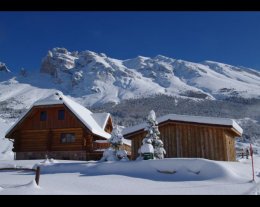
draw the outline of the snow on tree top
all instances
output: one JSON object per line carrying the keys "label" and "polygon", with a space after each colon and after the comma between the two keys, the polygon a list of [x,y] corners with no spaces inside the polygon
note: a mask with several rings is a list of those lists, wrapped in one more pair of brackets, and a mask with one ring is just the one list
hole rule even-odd
{"label": "snow on tree top", "polygon": [[[108,120],[107,119],[111,115],[107,113],[105,117],[104,113],[105,114],[104,112],[103,115],[96,115],[94,114],[89,110],[83,106],[79,104],[65,96],[60,92],[51,95],[46,98],[40,100],[35,102],[26,113],[17,120],[14,124],[6,133],[6,135],[15,127],[30,110],[33,106],[45,105],[49,105],[62,104],[66,105],[77,117],[91,132],[104,138],[108,139],[112,136],[109,133],[105,132],[103,128],[104,124],[103,123]],[[102,118],[106,120],[101,120]],[[99,124],[102,123],[102,125]]]}
{"label": "snow on tree top", "polygon": [[154,110],[151,110],[147,118],[148,121],[156,121],[156,116]]}
{"label": "snow on tree top", "polygon": [[[240,133],[242,134],[243,132],[243,130],[238,124],[235,120],[227,118],[210,117],[196,116],[183,115],[171,114],[167,114],[169,115],[162,116],[156,119],[158,123],[164,122],[168,120],[175,121],[191,122],[196,123],[209,124],[222,125],[231,126],[235,129]],[[147,125],[147,123],[143,123],[138,125],[126,128],[124,128],[122,132],[124,136],[125,135],[126,135],[139,130],[145,129]]]}
{"label": "snow on tree top", "polygon": [[143,144],[141,147],[141,153],[154,153],[154,149],[152,145],[153,144]]}

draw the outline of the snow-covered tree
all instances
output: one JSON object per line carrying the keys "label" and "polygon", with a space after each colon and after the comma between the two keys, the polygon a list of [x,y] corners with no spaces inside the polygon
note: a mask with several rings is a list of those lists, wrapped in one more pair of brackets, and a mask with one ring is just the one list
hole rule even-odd
{"label": "snow-covered tree", "polygon": [[142,145],[140,149],[141,155],[142,158],[145,159],[153,159],[154,157],[154,148],[152,144],[152,140],[150,139],[148,139],[144,138],[142,142]]}
{"label": "snow-covered tree", "polygon": [[117,151],[118,149],[119,151],[120,146],[124,145],[123,144],[123,134],[122,136],[121,129],[117,126],[115,126],[112,132],[111,137],[108,141],[111,145],[111,147]]}
{"label": "snow-covered tree", "polygon": [[158,139],[154,141],[154,157],[157,159],[164,159],[164,155],[166,154],[166,150],[164,149],[162,140],[160,139]]}
{"label": "snow-covered tree", "polygon": [[104,151],[103,154],[102,159],[101,157],[100,161],[116,161],[118,160],[116,156],[116,151],[112,148],[110,147]]}
{"label": "snow-covered tree", "polygon": [[103,156],[101,159],[101,161],[113,161],[120,160],[124,161],[128,160],[127,156],[127,152],[125,150],[121,149],[123,145],[123,136],[121,132],[121,129],[117,126],[115,126],[112,132],[111,137],[108,141],[110,143],[110,147],[104,151]]}
{"label": "snow-covered tree", "polygon": [[[142,145],[139,151],[140,154],[143,159],[163,159],[166,152],[164,148],[163,149],[163,144],[162,139],[161,141],[159,137],[160,133],[158,127],[158,123],[156,120],[156,116],[154,111],[152,109],[147,117],[147,126],[145,127],[145,131],[147,131],[147,135],[146,136],[142,141]],[[141,157],[137,158],[140,159],[140,158]]]}
{"label": "snow-covered tree", "polygon": [[127,156],[127,151],[125,150],[120,149],[122,150],[118,150],[116,154],[116,157],[121,161],[128,161],[129,160]]}

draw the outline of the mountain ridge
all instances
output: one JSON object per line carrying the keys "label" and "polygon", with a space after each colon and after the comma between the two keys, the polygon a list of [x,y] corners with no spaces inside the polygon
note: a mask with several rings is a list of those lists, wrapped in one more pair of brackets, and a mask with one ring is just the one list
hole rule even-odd
{"label": "mountain ridge", "polygon": [[[65,48],[54,48],[46,53],[48,54],[42,59],[41,67],[38,72],[29,72],[24,69],[19,73],[13,73],[4,65],[8,71],[2,75],[5,70],[1,71],[0,82],[1,87],[0,92],[0,101],[6,101],[11,98],[20,100],[26,108],[40,98],[44,98],[55,90],[59,90],[77,100],[82,104],[86,106],[95,106],[110,102],[116,104],[123,100],[137,98],[147,97],[158,94],[163,94],[185,98],[217,100],[223,100],[234,97],[249,99],[252,98],[260,99],[260,72],[249,68],[233,66],[228,64],[207,60],[199,63],[176,59],[160,55],[153,57],[136,56],[136,58],[121,60],[109,57],[103,53],[97,53],[87,50],[79,52],[77,51],[70,52]],[[10,95],[5,95],[7,90]]]}

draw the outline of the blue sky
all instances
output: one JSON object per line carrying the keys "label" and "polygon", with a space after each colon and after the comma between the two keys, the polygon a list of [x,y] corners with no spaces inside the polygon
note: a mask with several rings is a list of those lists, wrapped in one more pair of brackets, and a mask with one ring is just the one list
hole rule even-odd
{"label": "blue sky", "polygon": [[12,71],[18,70],[23,67],[29,70],[39,70],[42,58],[48,53],[46,52],[54,47],[64,47],[71,51],[91,50],[97,52],[102,52],[113,58],[124,59],[134,58],[139,55],[152,57],[159,54],[174,58],[197,62],[205,60],[211,60],[239,66],[251,67],[260,70],[260,12],[181,12],[179,11],[167,12],[95,12],[0,12],[0,61],[5,62]]}

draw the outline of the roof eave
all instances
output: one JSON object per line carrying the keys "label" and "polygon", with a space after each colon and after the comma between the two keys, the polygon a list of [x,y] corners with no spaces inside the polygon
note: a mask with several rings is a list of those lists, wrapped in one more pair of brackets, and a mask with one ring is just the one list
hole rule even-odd
{"label": "roof eave", "polygon": [[[210,126],[211,125],[222,127],[228,128],[232,130],[237,136],[241,137],[243,132],[243,130],[235,121],[235,125],[233,119],[233,123],[232,125],[228,125],[212,124],[203,123],[193,122],[178,121],[176,120],[168,119],[163,121],[162,121],[158,123],[159,124],[157,125],[162,124],[169,122],[178,122],[191,124],[208,125]],[[131,131],[123,134],[123,136],[127,137],[133,135],[133,134],[137,134],[143,132],[144,132],[145,127],[144,129],[144,127],[140,128],[139,128],[134,131]],[[128,137],[130,138],[126,138],[131,140],[132,138]]]}

